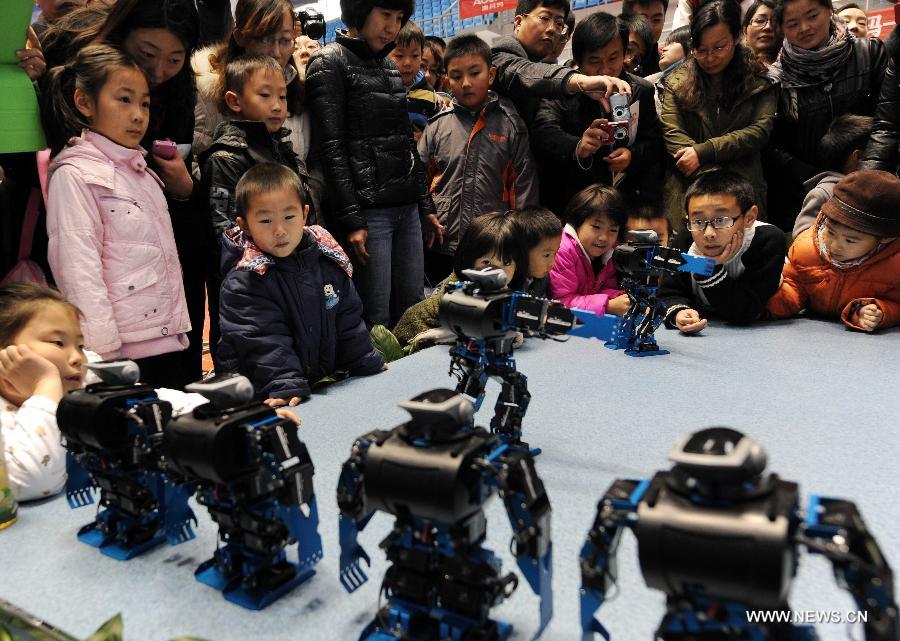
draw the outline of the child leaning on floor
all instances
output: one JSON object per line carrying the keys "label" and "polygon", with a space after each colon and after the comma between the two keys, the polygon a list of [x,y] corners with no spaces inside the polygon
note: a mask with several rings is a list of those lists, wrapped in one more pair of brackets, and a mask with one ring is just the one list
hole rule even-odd
{"label": "child leaning on floor", "polygon": [[790,317],[805,309],[820,315],[841,319],[846,326],[866,331],[895,326],[900,322],[900,198],[900,179],[886,171],[862,170],[847,175],[834,186],[832,198],[823,206],[815,224],[797,237],[790,249],[780,288],[768,302],[767,310],[774,319]]}
{"label": "child leaning on floor", "polygon": [[611,260],[613,250],[619,243],[626,221],[626,208],[623,198],[615,188],[604,185],[596,184],[585,188],[574,195],[566,208],[563,218],[565,225],[555,263],[550,273],[550,291],[552,296],[568,306],[588,310],[600,315],[608,313],[621,316],[631,307],[629,297],[618,286],[615,268]]}
{"label": "child leaning on floor", "polygon": [[786,242],[783,232],[775,226],[757,221],[758,210],[752,184],[745,178],[728,171],[714,171],[703,175],[690,185],[683,199],[687,231],[679,231],[670,245],[675,249],[690,255],[714,259],[715,263],[713,274],[709,276],[680,272],[665,278],[659,290],[659,297],[666,307],[665,323],[668,328],[677,328],[684,333],[697,333],[707,326],[707,315],[714,315],[732,323],[747,324],[761,318],[768,300],[777,289],[786,251]]}
{"label": "child leaning on floor", "polygon": [[244,373],[253,383],[258,393],[270,406],[295,405],[311,394],[311,386],[325,376],[341,371],[363,376],[384,370],[383,358],[374,350],[362,317],[362,304],[351,280],[352,267],[349,259],[334,239],[322,227],[304,227],[308,210],[305,191],[298,174],[280,165],[265,162],[250,169],[238,183],[236,191],[237,225],[225,233],[223,244],[223,264],[234,265],[222,284],[220,307],[221,337],[218,356],[223,370]]}

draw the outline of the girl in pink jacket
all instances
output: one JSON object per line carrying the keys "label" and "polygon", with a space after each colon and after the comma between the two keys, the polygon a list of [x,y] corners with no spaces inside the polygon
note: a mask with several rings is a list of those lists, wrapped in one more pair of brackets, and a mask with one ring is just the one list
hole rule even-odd
{"label": "girl in pink jacket", "polygon": [[91,45],[81,50],[72,62],[51,71],[42,115],[53,152],[61,150],[50,166],[47,214],[49,243],[48,256],[55,280],[67,298],[81,310],[85,347],[107,358],[129,358],[139,363],[144,381],[158,386],[181,387],[185,384],[179,352],[187,347],[190,325],[172,227],[160,179],[148,169],[140,143],[148,127],[150,98],[147,80],[139,67],[126,55],[105,45]]}
{"label": "girl in pink jacket", "polygon": [[600,315],[608,313],[622,316],[630,306],[629,298],[618,286],[614,265],[610,259],[626,222],[625,204],[621,196],[615,188],[598,184],[587,187],[576,194],[569,203],[563,217],[566,224],[563,231],[562,241],[550,277],[550,288],[552,297],[559,300],[569,307],[584,309]]}

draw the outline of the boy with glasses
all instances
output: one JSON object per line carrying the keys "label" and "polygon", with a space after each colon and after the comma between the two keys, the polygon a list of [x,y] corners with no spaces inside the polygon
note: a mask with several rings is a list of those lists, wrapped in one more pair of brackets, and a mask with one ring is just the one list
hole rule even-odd
{"label": "boy with glasses", "polygon": [[497,71],[494,89],[497,93],[510,99],[529,128],[533,122],[538,102],[542,98],[560,98],[584,92],[608,108],[607,97],[613,93],[631,93],[627,82],[606,76],[589,77],[564,66],[541,62],[553,53],[559,42],[568,32],[566,21],[570,11],[569,0],[519,0],[514,23],[514,36],[500,37],[492,47],[492,62]]}
{"label": "boy with glasses", "polygon": [[692,255],[714,259],[717,267],[709,277],[682,272],[666,278],[659,290],[659,298],[666,305],[665,323],[668,328],[676,328],[686,334],[699,332],[707,326],[707,315],[714,315],[731,323],[748,324],[760,318],[769,299],[778,289],[787,249],[784,234],[775,226],[758,221],[753,187],[748,180],[732,172],[714,171],[702,175],[688,189],[684,197],[685,227],[688,233],[680,231],[671,243],[675,249]]}

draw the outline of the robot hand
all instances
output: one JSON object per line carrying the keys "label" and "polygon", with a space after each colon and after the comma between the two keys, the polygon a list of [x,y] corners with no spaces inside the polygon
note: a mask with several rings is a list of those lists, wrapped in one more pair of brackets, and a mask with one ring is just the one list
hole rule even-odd
{"label": "robot hand", "polygon": [[370,557],[358,542],[357,537],[360,529],[352,517],[341,515],[339,522],[339,536],[341,551],[339,565],[341,583],[348,593],[352,593],[367,581],[368,577],[362,569],[360,561],[364,561],[367,567],[371,565]]}

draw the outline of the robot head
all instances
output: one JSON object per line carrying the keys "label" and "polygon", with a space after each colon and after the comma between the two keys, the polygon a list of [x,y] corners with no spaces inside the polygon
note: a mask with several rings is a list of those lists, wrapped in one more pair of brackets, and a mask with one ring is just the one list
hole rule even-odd
{"label": "robot head", "polygon": [[471,427],[473,423],[474,411],[472,403],[459,394],[449,389],[435,389],[416,396],[408,401],[400,402],[399,406],[410,413],[412,419],[404,425],[407,436],[412,439],[423,439],[433,442],[439,442],[448,440]]}
{"label": "robot head", "polygon": [[673,476],[680,488],[695,493],[738,497],[735,493],[740,487],[748,490],[759,487],[767,462],[766,452],[756,441],[733,429],[722,427],[714,427],[701,430],[679,440],[667,457],[674,463]]}
{"label": "robot head", "polygon": [[499,291],[505,288],[508,283],[508,279],[506,273],[501,269],[489,266],[478,270],[474,269],[463,270],[462,275],[469,281],[476,284],[478,289],[485,292]]}

